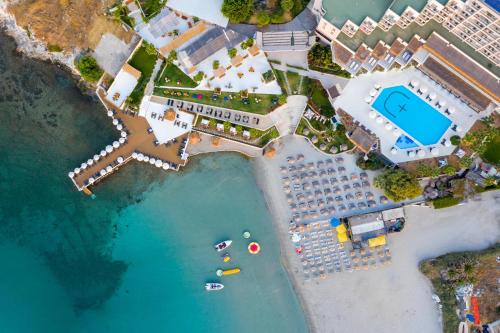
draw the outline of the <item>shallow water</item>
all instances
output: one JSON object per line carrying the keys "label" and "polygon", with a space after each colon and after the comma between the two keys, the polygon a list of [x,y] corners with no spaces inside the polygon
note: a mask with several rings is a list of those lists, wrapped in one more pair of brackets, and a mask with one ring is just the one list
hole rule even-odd
{"label": "shallow water", "polygon": [[[303,332],[307,330],[303,314],[279,260],[279,248],[263,198],[254,181],[250,163],[237,155],[208,156],[194,161],[180,174],[166,173],[149,166],[132,163],[96,188],[94,200],[77,192],[66,173],[118,136],[101,107],[90,98],[81,95],[68,75],[54,66],[25,59],[13,53],[13,42],[0,34],[0,262],[2,266],[0,277],[0,332],[210,332],[229,329],[240,332]],[[203,289],[204,282],[215,280],[215,268],[237,267],[242,269],[241,275],[222,278],[226,287],[221,293],[206,293]],[[235,241],[230,250],[234,262],[224,265],[211,244],[229,237]],[[240,235],[247,228],[264,249],[258,257],[246,253],[247,241]]]}

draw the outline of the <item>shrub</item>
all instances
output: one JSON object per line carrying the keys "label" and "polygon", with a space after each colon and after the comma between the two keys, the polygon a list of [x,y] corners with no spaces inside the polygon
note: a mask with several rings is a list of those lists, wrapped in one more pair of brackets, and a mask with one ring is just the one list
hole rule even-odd
{"label": "shrub", "polygon": [[445,165],[441,170],[444,174],[451,176],[455,174],[457,170],[453,166],[449,165]]}
{"label": "shrub", "polygon": [[286,11],[290,11],[293,7],[294,5],[294,1],[292,0],[281,0],[280,4],[282,9]]}
{"label": "shrub", "polygon": [[446,197],[438,198],[433,200],[432,203],[434,208],[436,209],[440,209],[448,207],[454,206],[460,203],[460,199],[456,198],[455,198],[452,196],[448,196]]}
{"label": "shrub", "polygon": [[204,75],[204,72],[201,71],[197,73],[193,78],[194,81],[199,82],[203,79]]}
{"label": "shrub", "polygon": [[383,174],[374,178],[374,186],[383,190],[386,196],[390,199],[396,202],[408,199],[412,199],[422,194],[422,190],[416,178],[404,170],[398,169],[396,170],[388,170]]}
{"label": "shrub", "polygon": [[278,103],[281,105],[285,104],[287,102],[287,98],[286,95],[282,94],[284,95],[280,95],[278,99]]}
{"label": "shrub", "polygon": [[177,61],[177,52],[174,50],[172,50],[169,54],[166,60],[168,64],[173,63],[176,59]]}
{"label": "shrub", "polygon": [[485,178],[484,182],[484,186],[487,187],[496,186],[497,184],[497,179],[495,177],[491,176],[490,176],[486,178]]}
{"label": "shrub", "polygon": [[61,47],[55,44],[48,44],[47,46],[47,50],[50,52],[61,52],[64,50]]}
{"label": "shrub", "polygon": [[455,135],[450,138],[450,140],[451,144],[457,146],[460,144],[461,138],[457,135]]}
{"label": "shrub", "polygon": [[418,177],[435,177],[439,176],[440,172],[439,168],[428,164],[421,163],[416,167],[416,172]]}
{"label": "shrub", "polygon": [[257,24],[260,28],[261,27],[268,25],[270,22],[270,17],[268,13],[264,11],[261,11],[257,13]]}
{"label": "shrub", "polygon": [[364,155],[360,156],[357,160],[356,162],[357,166],[364,170],[377,170],[383,168],[385,165],[383,161],[375,154],[374,153],[370,153],[368,154],[368,158],[369,159],[365,160]]}
{"label": "shrub", "polygon": [[230,129],[232,125],[230,122],[226,121],[223,123],[224,129],[225,132],[229,132]]}
{"label": "shrub", "polygon": [[249,37],[249,38],[241,43],[240,46],[242,49],[246,49],[252,46],[253,46],[254,42],[253,38]]}
{"label": "shrub", "polygon": [[213,118],[210,118],[209,121],[208,126],[212,128],[216,128],[217,124],[217,120]]}
{"label": "shrub", "polygon": [[248,130],[250,134],[250,137],[253,138],[259,137],[262,133],[260,130],[253,128],[249,128]]}
{"label": "shrub", "polygon": [[253,0],[224,0],[221,10],[224,16],[228,17],[231,22],[235,23],[239,23],[245,21],[250,17],[253,6]]}
{"label": "shrub", "polygon": [[237,125],[235,126],[237,134],[240,135],[241,135],[243,131],[243,127],[241,125]]}
{"label": "shrub", "polygon": [[272,70],[268,70],[268,71],[263,73],[262,75],[265,82],[267,83],[272,81],[276,79],[275,78],[274,74]]}
{"label": "shrub", "polygon": [[217,60],[214,60],[213,63],[213,69],[216,70],[219,68],[220,64],[221,63]]}
{"label": "shrub", "polygon": [[237,54],[237,50],[235,48],[231,48],[228,50],[228,54],[230,57],[231,58],[235,57]]}
{"label": "shrub", "polygon": [[308,63],[310,68],[316,70],[333,74],[339,76],[350,78],[350,73],[342,69],[340,65],[337,64],[332,61],[332,53],[330,47],[319,45],[321,44],[315,44],[308,53]]}
{"label": "shrub", "polygon": [[468,156],[465,156],[459,160],[459,163],[460,167],[465,168],[467,168],[472,164],[473,160],[472,158]]}
{"label": "shrub", "polygon": [[89,55],[85,55],[80,58],[76,63],[77,68],[84,80],[91,82],[97,82],[103,74],[103,70],[99,67],[96,61],[93,57]]}
{"label": "shrub", "polygon": [[156,55],[157,53],[156,49],[153,44],[149,43],[145,41],[143,41],[144,49],[145,47],[145,52],[150,55]]}
{"label": "shrub", "polygon": [[280,7],[279,10],[277,10],[271,14],[270,20],[272,24],[279,24],[284,23],[285,19],[284,14],[284,12]]}

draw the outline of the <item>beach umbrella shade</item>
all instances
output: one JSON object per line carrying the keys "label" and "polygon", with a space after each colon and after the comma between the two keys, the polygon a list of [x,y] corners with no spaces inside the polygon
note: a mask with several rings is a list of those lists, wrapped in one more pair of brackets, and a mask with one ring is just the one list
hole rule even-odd
{"label": "beach umbrella shade", "polygon": [[156,159],[154,158],[150,158],[149,161],[150,164],[154,165],[156,163]]}
{"label": "beach umbrella shade", "polygon": [[420,83],[418,83],[420,82],[416,80],[412,80],[411,83],[412,86],[414,87],[418,87]]}
{"label": "beach umbrella shade", "polygon": [[100,175],[103,176],[106,174],[106,170],[105,169],[101,169],[100,171]]}
{"label": "beach umbrella shade", "polygon": [[444,107],[446,104],[447,103],[443,100],[441,100],[437,103],[442,107]]}
{"label": "beach umbrella shade", "polygon": [[92,177],[91,176],[88,180],[89,184],[93,184],[95,181],[96,180]]}
{"label": "beach umbrella shade", "polygon": [[117,162],[119,163],[123,163],[124,160],[122,156],[120,156],[117,158]]}
{"label": "beach umbrella shade", "polygon": [[459,125],[457,125],[456,130],[458,132],[462,132],[463,128]]}
{"label": "beach umbrella shade", "polygon": [[419,89],[421,93],[425,94],[428,90],[429,89],[425,86],[423,86]]}
{"label": "beach umbrella shade", "polygon": [[291,237],[292,242],[296,243],[300,242],[301,238],[299,234],[297,233],[293,233],[292,238]]}
{"label": "beach umbrella shade", "polygon": [[72,171],[71,170],[68,174],[69,177],[72,178],[74,177],[75,173]]}
{"label": "beach umbrella shade", "polygon": [[90,165],[88,166],[93,165],[94,160],[92,159],[88,159],[87,161],[87,165]]}
{"label": "beach umbrella shade", "polygon": [[456,109],[452,106],[451,105],[448,109],[448,112],[451,114],[455,113]]}
{"label": "beach umbrella shade", "polygon": [[143,161],[144,159],[144,155],[140,153],[139,153],[137,157],[138,162],[139,161]]}
{"label": "beach umbrella shade", "polygon": [[111,172],[112,170],[112,168],[109,164],[106,168],[107,173],[108,172]]}
{"label": "beach umbrella shade", "polygon": [[87,167],[87,163],[85,162],[81,164],[81,169],[86,169]]}
{"label": "beach umbrella shade", "polygon": [[396,137],[400,135],[401,135],[401,131],[397,128],[395,128],[392,133],[394,133],[392,134]]}
{"label": "beach umbrella shade", "polygon": [[136,153],[138,152],[133,152],[132,154],[132,158],[135,159],[137,159],[138,154]]}
{"label": "beach umbrella shade", "polygon": [[162,167],[164,170],[168,170],[169,168],[169,163],[165,162],[164,162],[162,166]]}
{"label": "beach umbrella shade", "polygon": [[439,149],[437,148],[432,148],[431,153],[433,156],[438,156],[439,154]]}
{"label": "beach umbrella shade", "polygon": [[377,90],[373,89],[370,91],[370,96],[373,97],[377,94]]}
{"label": "beach umbrella shade", "polygon": [[107,151],[105,152],[111,153],[113,151],[113,147],[111,145],[107,145],[109,146],[106,146],[105,150]]}
{"label": "beach umbrella shade", "polygon": [[118,141],[119,141],[120,144],[124,144],[126,140],[124,139],[126,138],[120,137]]}
{"label": "beach umbrella shade", "polygon": [[97,154],[93,156],[94,161],[96,161],[96,162],[100,159],[99,154],[98,156]]}
{"label": "beach umbrella shade", "polygon": [[381,84],[380,83],[376,83],[374,86],[375,89],[378,90],[381,88]]}
{"label": "beach umbrella shade", "polygon": [[118,148],[120,145],[118,141],[114,141],[112,145],[114,148]]}
{"label": "beach umbrella shade", "polygon": [[110,109],[107,113],[108,116],[111,117],[113,116],[113,113]]}
{"label": "beach umbrella shade", "polygon": [[368,103],[370,103],[372,99],[372,97],[368,96],[365,98],[365,102]]}
{"label": "beach umbrella shade", "polygon": [[393,127],[392,124],[391,124],[387,122],[385,125],[385,129],[389,131],[392,130]]}
{"label": "beach umbrella shade", "polygon": [[376,118],[377,114],[375,110],[374,112],[373,110],[369,112],[369,117],[372,119]]}
{"label": "beach umbrella shade", "polygon": [[104,150],[103,149],[100,153],[101,156],[104,157],[107,155],[106,151]]}
{"label": "beach umbrella shade", "polygon": [[450,147],[451,145],[451,143],[449,139],[446,139],[444,144],[446,147]]}
{"label": "beach umbrella shade", "polygon": [[157,167],[162,167],[163,163],[161,160],[156,160],[155,165]]}
{"label": "beach umbrella shade", "polygon": [[75,174],[79,174],[81,170],[80,168],[75,168],[74,171]]}
{"label": "beach umbrella shade", "polygon": [[376,122],[380,124],[384,123],[383,122],[383,118],[380,116],[376,118]]}
{"label": "beach umbrella shade", "polygon": [[114,124],[112,125],[116,125],[115,126],[119,124],[119,123],[118,119],[113,119],[112,123]]}
{"label": "beach umbrella shade", "polygon": [[429,97],[431,100],[435,99],[437,95],[435,94],[437,93],[432,92],[429,94]]}
{"label": "beach umbrella shade", "polygon": [[418,152],[418,156],[421,158],[423,158],[425,155],[425,151],[422,149],[421,148]]}
{"label": "beach umbrella shade", "polygon": [[121,131],[123,129],[123,125],[119,124],[116,126],[117,130]]}
{"label": "beach umbrella shade", "polygon": [[144,156],[144,160],[145,162],[149,162],[150,159],[149,156]]}
{"label": "beach umbrella shade", "polygon": [[415,151],[411,150],[413,151],[409,151],[408,154],[408,155],[410,158],[414,158],[416,156]]}
{"label": "beach umbrella shade", "polygon": [[121,132],[121,137],[123,138],[127,137],[127,133],[124,131]]}
{"label": "beach umbrella shade", "polygon": [[398,151],[396,151],[398,150],[394,147],[391,148],[391,153],[392,155],[396,155]]}

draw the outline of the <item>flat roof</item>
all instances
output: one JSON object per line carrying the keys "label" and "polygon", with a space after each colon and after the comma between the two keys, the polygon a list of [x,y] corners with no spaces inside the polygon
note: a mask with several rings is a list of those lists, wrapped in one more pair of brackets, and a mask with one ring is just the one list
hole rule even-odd
{"label": "flat roof", "polygon": [[349,137],[351,141],[363,151],[363,152],[368,153],[376,142],[377,142],[377,138],[360,127],[358,126],[352,133]]}
{"label": "flat roof", "polygon": [[178,11],[182,12],[191,16],[195,16],[201,19],[220,26],[225,28],[228,25],[229,19],[223,15],[221,11],[223,0],[168,0],[166,5],[171,8]]}
{"label": "flat roof", "polygon": [[406,47],[407,44],[402,39],[398,37],[392,44],[388,52],[395,56],[399,56]]}
{"label": "flat roof", "polygon": [[388,221],[393,220],[400,218],[404,218],[405,217],[405,213],[403,207],[399,207],[401,208],[396,208],[383,211],[382,212],[382,217],[384,221]]}
{"label": "flat roof", "polygon": [[159,49],[160,53],[164,56],[168,56],[171,51],[178,48],[190,40],[204,32],[207,27],[207,23],[200,21],[191,28],[183,33],[178,37],[168,44],[164,46]]}
{"label": "flat roof", "polygon": [[358,215],[347,218],[351,229],[352,234],[355,235],[374,231],[384,229],[384,223],[382,219],[381,213],[370,213],[366,214]]}
{"label": "flat roof", "polygon": [[389,48],[388,47],[384,42],[380,40],[376,45],[373,50],[372,52],[372,56],[377,59],[380,60],[384,57],[387,52]]}
{"label": "flat roof", "polygon": [[491,99],[469,84],[444,65],[431,56],[430,55],[419,68],[419,69],[428,74],[434,79],[442,82],[450,89],[454,90],[456,93],[465,98],[470,102],[474,104],[477,111],[485,111],[491,103]]}
{"label": "flat roof", "polygon": [[500,81],[498,77],[484,68],[453,45],[434,31],[429,37],[424,48],[430,52],[463,76],[468,80],[486,93],[497,102],[500,101]]}
{"label": "flat roof", "polygon": [[366,45],[364,43],[360,45],[356,51],[354,57],[361,62],[364,62],[368,57],[372,51],[373,50]]}
{"label": "flat roof", "polygon": [[417,52],[420,47],[425,44],[425,42],[419,35],[415,34],[410,40],[406,48],[413,53]]}
{"label": "flat roof", "polygon": [[109,88],[107,92],[106,99],[111,103],[117,107],[120,108],[127,98],[132,92],[137,84],[140,77],[142,73],[130,65],[126,63],[121,69],[118,73],[113,82]]}
{"label": "flat roof", "polygon": [[346,65],[352,58],[354,56],[354,52],[343,44],[335,40],[332,43],[332,53],[333,61],[336,63],[342,64]]}

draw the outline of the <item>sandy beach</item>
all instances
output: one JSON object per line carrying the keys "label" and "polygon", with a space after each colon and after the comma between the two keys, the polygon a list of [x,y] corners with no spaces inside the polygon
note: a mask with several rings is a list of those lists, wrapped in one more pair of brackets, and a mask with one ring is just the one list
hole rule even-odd
{"label": "sandy beach", "polygon": [[[286,147],[279,141],[276,146],[279,152],[274,159],[259,157],[255,159],[255,171],[258,183],[263,192],[274,220],[274,226],[281,242],[282,261],[288,272],[306,314],[311,332],[405,332],[409,333],[416,332],[437,333],[442,332],[439,309],[431,298],[432,290],[431,283],[418,271],[418,263],[422,260],[438,256],[449,252],[482,249],[500,240],[500,193],[492,192],[483,194],[481,201],[471,201],[463,205],[441,210],[435,210],[427,207],[409,206],[405,207],[407,218],[406,228],[400,233],[392,234],[387,239],[393,258],[391,265],[366,271],[343,272],[334,274],[323,280],[305,282],[302,276],[302,268],[288,235],[289,210],[281,188],[279,168],[285,156],[294,145],[304,149],[301,144],[293,141],[301,138],[284,137]],[[312,154],[321,154],[315,150]]]}

